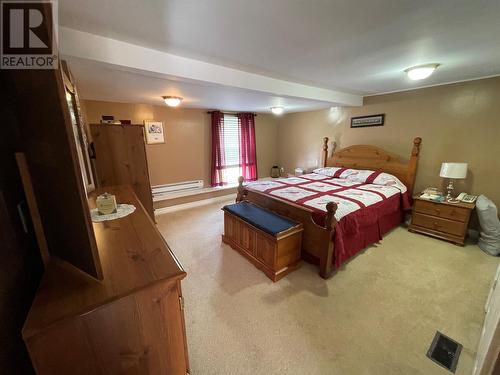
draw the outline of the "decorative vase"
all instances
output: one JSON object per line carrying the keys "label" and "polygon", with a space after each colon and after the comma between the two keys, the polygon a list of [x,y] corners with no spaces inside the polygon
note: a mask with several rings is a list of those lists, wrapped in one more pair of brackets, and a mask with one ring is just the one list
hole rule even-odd
{"label": "decorative vase", "polygon": [[269,175],[273,178],[277,178],[280,177],[280,167],[276,165],[272,166],[272,167]]}

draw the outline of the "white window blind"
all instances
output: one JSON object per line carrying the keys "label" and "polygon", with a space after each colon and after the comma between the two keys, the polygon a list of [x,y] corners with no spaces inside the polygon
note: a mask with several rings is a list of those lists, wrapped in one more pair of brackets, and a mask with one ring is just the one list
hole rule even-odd
{"label": "white window blind", "polygon": [[225,164],[229,167],[239,166],[239,147],[238,124],[238,118],[234,115],[230,115],[224,114],[224,144],[225,160]]}
{"label": "white window blind", "polygon": [[225,163],[227,167],[225,169],[225,180],[229,183],[236,183],[240,174],[241,174],[239,162],[239,140],[238,119],[236,115],[224,114],[224,145]]}

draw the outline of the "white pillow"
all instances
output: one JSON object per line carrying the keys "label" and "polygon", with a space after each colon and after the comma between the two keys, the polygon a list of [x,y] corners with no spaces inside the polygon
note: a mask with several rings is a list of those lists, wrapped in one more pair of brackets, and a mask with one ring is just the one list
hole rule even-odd
{"label": "white pillow", "polygon": [[[370,170],[361,170],[347,168],[339,176],[339,178],[344,179],[355,182],[362,183],[366,183],[367,179],[376,171]],[[393,175],[383,172],[382,172],[373,180],[373,184],[387,186],[392,186],[397,188],[403,193],[407,191],[406,187],[398,178]],[[337,171],[345,168],[335,167],[325,167],[323,168],[318,168],[313,170],[314,173],[328,176],[333,178]]]}
{"label": "white pillow", "polygon": [[339,177],[342,178],[352,181],[353,181],[361,183],[365,183],[370,176],[375,172],[371,170],[369,170],[347,169],[341,173]]}
{"label": "white pillow", "polygon": [[373,184],[381,185],[386,186],[392,186],[399,189],[399,190],[403,193],[407,191],[407,187],[396,177],[390,174],[383,172],[382,172],[374,179]]}
{"label": "white pillow", "polygon": [[[407,191],[406,187],[397,177],[393,175],[388,173],[382,172],[374,179],[372,183],[376,185],[389,186],[395,187],[403,193]],[[377,172],[370,170],[365,170],[347,169],[339,175],[340,178],[344,178],[350,181],[361,183],[366,183],[372,174]]]}
{"label": "white pillow", "polygon": [[313,170],[314,173],[323,175],[327,176],[332,177],[335,175],[335,172],[343,168],[335,167],[325,167],[323,168],[318,168]]}
{"label": "white pillow", "polygon": [[337,177],[342,179],[346,179],[362,183],[366,181],[366,179],[375,171],[365,170],[360,170],[347,168],[335,167],[325,167],[323,168],[318,168],[313,171],[314,173],[324,175],[331,177],[334,177],[336,172],[342,169],[346,169]]}

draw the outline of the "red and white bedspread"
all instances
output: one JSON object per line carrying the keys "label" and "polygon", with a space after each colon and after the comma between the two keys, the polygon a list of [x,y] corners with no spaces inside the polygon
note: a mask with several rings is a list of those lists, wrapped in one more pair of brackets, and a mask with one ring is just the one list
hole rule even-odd
{"label": "red and white bedspread", "polygon": [[266,181],[260,181],[248,184],[246,188],[302,206],[312,211],[313,220],[319,225],[324,225],[326,214],[326,203],[333,201],[338,207],[334,216],[338,222],[334,233],[335,249],[335,266],[339,267],[342,263],[367,246],[382,239],[382,235],[401,223],[404,210],[410,209],[411,205],[406,186],[395,177],[389,174],[371,171],[331,167],[317,169],[312,173],[296,177],[284,178]]}

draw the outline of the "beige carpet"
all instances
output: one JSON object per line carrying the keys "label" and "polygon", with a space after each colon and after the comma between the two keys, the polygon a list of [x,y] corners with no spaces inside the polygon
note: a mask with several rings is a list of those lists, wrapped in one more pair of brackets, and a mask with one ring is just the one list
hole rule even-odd
{"label": "beige carpet", "polygon": [[398,228],[388,234],[382,242],[365,250],[327,281],[318,276],[316,267],[303,262],[302,267],[277,283],[273,283],[251,264],[227,245],[222,245],[223,217],[220,203],[158,216],[158,227],[188,273],[183,285],[189,353],[192,374],[397,374],[450,374],[425,356],[437,329],[464,344],[456,374],[471,374],[483,317],[483,306],[499,259],[483,254],[477,246],[470,245],[463,248]]}

